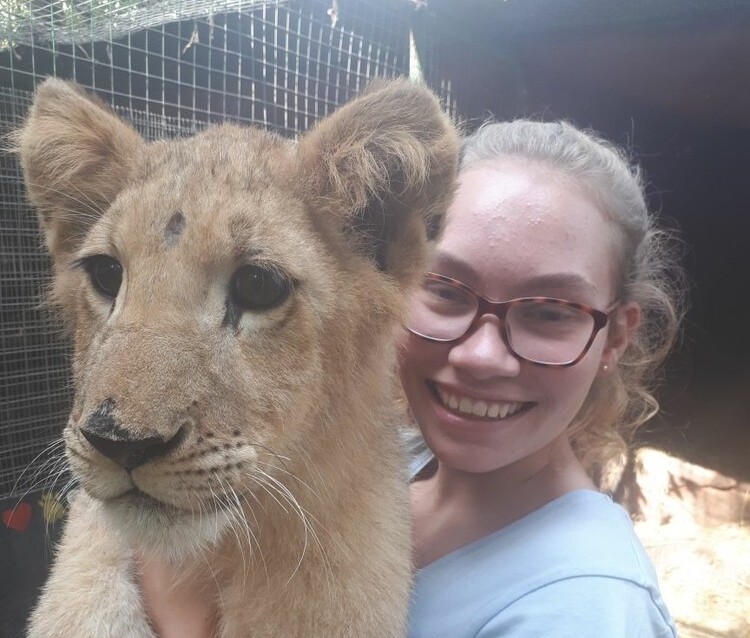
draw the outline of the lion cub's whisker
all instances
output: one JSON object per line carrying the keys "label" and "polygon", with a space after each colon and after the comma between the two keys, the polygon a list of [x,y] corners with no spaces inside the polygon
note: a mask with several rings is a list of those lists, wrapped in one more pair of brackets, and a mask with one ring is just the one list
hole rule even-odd
{"label": "lion cub's whisker", "polygon": [[[16,490],[19,486],[25,483],[28,479],[24,479],[27,470],[34,467],[37,461],[46,454],[51,454],[56,448],[61,447],[64,443],[62,437],[54,440],[49,444],[28,463],[16,480],[10,491],[11,494],[15,494]],[[34,481],[40,473],[44,471],[45,465],[50,462],[50,459],[46,459],[44,463],[31,475],[30,480]],[[54,455],[51,459],[55,459]]]}

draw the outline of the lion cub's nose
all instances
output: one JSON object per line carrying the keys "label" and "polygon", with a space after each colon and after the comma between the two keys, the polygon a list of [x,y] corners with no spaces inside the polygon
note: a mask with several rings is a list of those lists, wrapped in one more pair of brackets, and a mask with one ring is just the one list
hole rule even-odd
{"label": "lion cub's nose", "polygon": [[157,437],[134,438],[123,428],[117,424],[108,409],[104,411],[97,410],[87,421],[81,429],[81,433],[86,439],[97,451],[126,469],[131,470],[145,463],[150,460],[164,455],[178,445],[185,435],[185,426],[181,427],[176,434],[167,440]]}

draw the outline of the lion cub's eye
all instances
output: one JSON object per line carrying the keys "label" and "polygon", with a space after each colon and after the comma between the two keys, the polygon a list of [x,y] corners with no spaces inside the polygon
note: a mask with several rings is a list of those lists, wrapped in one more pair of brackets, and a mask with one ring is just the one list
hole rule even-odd
{"label": "lion cub's eye", "polygon": [[92,285],[99,294],[109,299],[114,299],[118,294],[122,281],[122,267],[120,263],[112,257],[105,255],[93,255],[82,260],[81,264],[88,275]]}
{"label": "lion cub's eye", "polygon": [[289,279],[277,270],[272,268],[255,265],[246,265],[241,267],[234,273],[231,283],[231,293],[232,301],[243,310],[266,310],[278,305],[288,297],[291,287]]}

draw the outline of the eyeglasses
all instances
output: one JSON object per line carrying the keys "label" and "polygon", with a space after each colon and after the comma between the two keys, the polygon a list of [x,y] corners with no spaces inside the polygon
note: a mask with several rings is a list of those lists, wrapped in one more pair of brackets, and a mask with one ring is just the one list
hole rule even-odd
{"label": "eyeglasses", "polygon": [[407,329],[414,334],[433,341],[448,342],[458,340],[474,328],[484,314],[495,314],[501,322],[503,338],[510,351],[518,358],[537,365],[561,367],[574,365],[580,361],[589,349],[599,331],[607,324],[609,315],[619,302],[615,302],[604,312],[582,304],[560,299],[543,297],[530,297],[494,302],[480,295],[461,282],[435,273],[427,273],[421,287],[412,298]]}

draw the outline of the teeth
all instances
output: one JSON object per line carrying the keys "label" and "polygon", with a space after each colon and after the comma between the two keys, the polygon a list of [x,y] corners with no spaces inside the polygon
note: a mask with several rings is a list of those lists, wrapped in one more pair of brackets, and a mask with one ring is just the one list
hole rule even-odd
{"label": "teeth", "polygon": [[460,412],[468,414],[472,414],[473,402],[472,400],[466,397],[460,399],[458,408]]}
{"label": "teeth", "polygon": [[472,414],[476,416],[483,417],[485,416],[487,412],[488,406],[486,402],[480,400],[475,402],[472,410]]}
{"label": "teeth", "polygon": [[482,400],[475,400],[468,397],[450,394],[441,388],[439,388],[439,394],[443,404],[452,409],[468,415],[480,417],[498,418],[503,419],[516,413],[523,405],[523,403],[517,402],[489,402]]}

